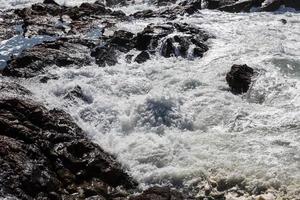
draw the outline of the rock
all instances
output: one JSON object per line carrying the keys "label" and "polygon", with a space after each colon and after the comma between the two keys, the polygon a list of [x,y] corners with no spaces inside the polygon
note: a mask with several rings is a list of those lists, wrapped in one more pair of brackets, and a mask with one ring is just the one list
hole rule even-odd
{"label": "rock", "polygon": [[150,59],[150,56],[148,52],[147,51],[143,51],[139,54],[138,54],[134,61],[140,64],[145,62]]}
{"label": "rock", "polygon": [[274,11],[278,9],[282,6],[283,2],[282,0],[275,0],[271,1],[267,1],[267,3],[263,5],[261,9],[263,10],[261,11]]}
{"label": "rock", "polygon": [[184,195],[180,193],[175,190],[173,190],[168,187],[153,187],[148,189],[141,194],[136,196],[130,197],[129,200],[183,200],[188,198],[186,197],[184,197]]}
{"label": "rock", "polygon": [[118,61],[117,59],[117,55],[114,47],[108,45],[104,46],[99,46],[94,49],[91,53],[91,56],[96,58],[96,64],[101,67],[105,67],[106,65],[111,66],[115,65]]}
{"label": "rock", "polygon": [[127,52],[134,48],[135,44],[135,42],[133,38],[134,36],[134,34],[130,32],[122,30],[117,30],[119,31],[115,31],[110,41],[110,43],[115,45],[115,48],[122,52]]}
{"label": "rock", "polygon": [[43,3],[45,4],[49,4],[60,5],[58,3],[53,0],[44,0]]}
{"label": "rock", "polygon": [[106,6],[112,7],[117,5],[122,6],[128,5],[127,1],[125,0],[106,0]]}
{"label": "rock", "polygon": [[77,101],[75,100],[79,99],[85,102],[90,104],[91,103],[93,102],[93,99],[90,97],[86,95],[85,94],[80,86],[76,85],[78,86],[76,86],[68,91],[66,95],[63,97],[66,99],[72,100],[73,101]]}
{"label": "rock", "polygon": [[226,76],[226,80],[231,90],[234,94],[239,94],[247,92],[251,83],[251,78],[254,74],[254,70],[250,67],[244,64],[245,65],[233,65],[231,68],[230,72],[228,72]]}
{"label": "rock", "polygon": [[18,56],[13,58],[7,63],[7,67],[2,71],[2,75],[7,76],[28,78],[36,76],[45,73],[47,67],[54,65],[60,67],[64,67],[68,66],[73,65],[81,66],[89,64],[91,60],[89,56],[89,49],[85,46],[77,44],[62,40],[60,40],[53,42],[48,42],[33,47],[25,50]]}
{"label": "rock", "polygon": [[264,0],[247,0],[243,1],[239,1],[235,3],[223,6],[218,9],[222,11],[237,13],[235,12],[250,12],[250,9],[253,7],[260,7]]}
{"label": "rock", "polygon": [[[165,24],[156,25],[152,24],[148,25],[143,31],[137,34],[136,41],[136,48],[141,51],[146,50],[153,50],[157,49],[160,43],[162,42],[160,52],[163,57],[180,56],[186,58],[189,56],[188,54],[191,47],[192,56],[196,57],[200,57],[209,49],[205,43],[208,38],[212,37],[202,30],[198,28],[191,26],[187,24],[171,23],[167,23]],[[169,37],[170,33],[173,36]]]}
{"label": "rock", "polygon": [[139,11],[131,15],[133,17],[138,19],[143,18],[149,18],[156,17],[157,15],[157,13],[152,10],[148,9],[150,10],[145,10]]}
{"label": "rock", "polygon": [[[25,90],[17,85],[6,83],[11,85],[8,87],[16,87],[12,92],[14,96],[1,95],[0,100],[0,169],[0,196],[12,195],[21,199],[83,199],[95,195],[102,196],[106,199],[111,199],[111,192],[115,187],[120,186],[124,188],[135,188],[136,184],[122,169],[112,156],[105,152],[97,145],[91,142],[84,133],[73,121],[70,116],[63,111],[55,109],[49,110],[37,103],[26,97],[16,96],[16,92]],[[5,89],[5,83],[3,83],[0,90],[10,90],[9,88]],[[118,193],[116,189],[114,193]]]}
{"label": "rock", "polygon": [[281,19],[279,20],[283,23],[281,24],[287,24],[287,20],[285,19]]}
{"label": "rock", "polygon": [[300,10],[300,2],[297,0],[274,0],[272,1],[268,1],[262,6],[261,10],[264,11],[273,11],[277,10],[282,6],[293,8],[297,10]]}

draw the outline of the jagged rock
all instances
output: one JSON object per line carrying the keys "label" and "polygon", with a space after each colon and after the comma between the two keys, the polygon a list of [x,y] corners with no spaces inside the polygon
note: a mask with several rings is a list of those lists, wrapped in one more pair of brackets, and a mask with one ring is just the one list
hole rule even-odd
{"label": "jagged rock", "polygon": [[[192,50],[193,54],[191,56],[197,57],[201,57],[208,49],[207,45],[205,43],[206,40],[211,37],[201,29],[186,24],[170,23],[165,23],[167,24],[155,25],[151,24],[146,27],[143,31],[137,34],[136,43],[136,48],[139,50],[154,50],[158,47],[160,42],[162,43],[160,52],[162,56],[166,57],[177,56],[181,56],[185,58],[188,57],[189,51],[192,46],[196,46]],[[175,32],[184,33],[185,35],[180,34],[176,34],[171,37],[167,36]]]}
{"label": "jagged rock", "polygon": [[109,46],[101,46],[97,47],[91,52],[91,56],[96,58],[96,64],[100,66],[101,67],[105,67],[106,65],[110,66],[114,65],[118,62],[117,58],[117,54],[114,47],[107,45]]}
{"label": "jagged rock", "polygon": [[43,44],[35,46],[29,49],[24,50],[19,56],[13,58],[7,63],[7,67],[2,71],[2,75],[6,76],[21,77],[28,78],[36,76],[41,74],[45,72],[47,67],[54,65],[60,67],[64,67],[72,65],[82,66],[90,63],[89,50],[86,46],[81,45],[62,40],[59,40],[54,42],[47,42]]}
{"label": "jagged rock", "polygon": [[239,0],[203,0],[204,8],[212,9],[216,9],[220,7],[236,3]]}
{"label": "jagged rock", "polygon": [[[0,169],[0,197],[4,197],[8,195],[12,195],[21,199],[82,199],[96,195],[107,199],[111,199],[112,192],[114,187],[121,186],[128,189],[135,188],[136,184],[127,174],[122,171],[121,167],[112,156],[103,151],[99,146],[91,142],[84,133],[73,121],[69,115],[62,111],[54,109],[49,111],[44,107],[26,97],[16,96],[15,92],[24,91],[24,88],[17,88],[20,86],[7,83],[11,85],[6,90],[16,87],[12,92],[15,97],[10,97],[6,95],[0,96]],[[2,84],[0,91],[5,90],[5,84]],[[116,189],[114,193],[118,193]]]}
{"label": "jagged rock", "polygon": [[289,7],[293,8],[297,10],[300,10],[300,1],[296,0],[275,0],[271,1],[267,1],[262,7],[261,10],[264,11],[274,11],[278,9],[282,6]]}
{"label": "jagged rock", "polygon": [[150,10],[145,10],[139,11],[131,15],[133,17],[138,19],[141,18],[149,18],[156,17],[157,15],[157,13],[152,10],[148,9]]}
{"label": "jagged rock", "polygon": [[105,5],[102,3],[98,1],[94,2],[96,3],[83,3],[78,7],[72,7],[68,9],[67,9],[66,13],[70,16],[72,20],[78,20],[81,18],[93,15],[101,15],[110,14],[112,11],[110,9],[106,9]]}
{"label": "jagged rock", "polygon": [[117,30],[119,31],[115,31],[110,41],[112,45],[113,44],[114,44],[116,49],[123,52],[127,52],[132,49],[134,48],[135,44],[134,38],[134,34],[130,32],[122,30]]}
{"label": "jagged rock", "polygon": [[219,10],[229,12],[249,12],[252,7],[260,7],[264,0],[244,0],[246,1],[241,1],[228,5],[223,6],[219,8]]}
{"label": "jagged rock", "polygon": [[186,197],[178,191],[170,189],[169,187],[153,187],[148,189],[141,194],[133,197],[130,197],[129,200],[171,200],[181,200],[192,199],[187,197]]}
{"label": "jagged rock", "polygon": [[120,5],[118,6],[123,6],[128,5],[126,0],[106,0],[106,3],[105,1],[106,6],[112,7],[113,6]]}
{"label": "jagged rock", "polygon": [[150,59],[150,56],[148,52],[147,51],[143,51],[139,54],[138,54],[134,61],[140,64],[145,62]]}
{"label": "jagged rock", "polygon": [[52,0],[44,0],[43,3],[46,4],[50,4],[59,5],[56,1]]}
{"label": "jagged rock", "polygon": [[231,68],[230,72],[228,72],[226,76],[226,80],[233,93],[238,94],[244,93],[248,91],[250,83],[251,83],[251,79],[254,74],[254,70],[250,67],[244,64],[245,65],[233,65]]}

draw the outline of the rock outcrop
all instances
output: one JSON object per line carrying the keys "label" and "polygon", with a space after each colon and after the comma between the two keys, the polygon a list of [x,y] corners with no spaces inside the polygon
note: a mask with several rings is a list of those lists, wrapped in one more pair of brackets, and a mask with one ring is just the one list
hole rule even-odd
{"label": "rock outcrop", "polygon": [[81,66],[89,64],[91,60],[89,56],[89,49],[85,46],[78,43],[74,43],[62,40],[60,40],[53,42],[47,42],[33,47],[25,50],[18,56],[13,57],[12,59],[8,61],[6,68],[3,70],[2,74],[5,76],[21,77],[28,78],[36,76],[45,73],[46,68],[54,65],[60,67],[66,67],[72,65]]}
{"label": "rock outcrop", "polygon": [[231,90],[234,94],[239,94],[247,92],[251,83],[251,79],[254,74],[254,70],[250,67],[244,64],[245,65],[233,65],[231,68],[230,72],[228,72],[226,76],[226,80]]}
{"label": "rock outcrop", "polygon": [[118,198],[125,195],[113,188],[118,186],[128,189],[135,188],[136,184],[122,169],[112,156],[107,153],[97,145],[91,142],[85,134],[73,121],[70,116],[63,111],[55,109],[49,110],[29,98],[30,92],[18,84],[4,83],[2,81],[0,88],[2,94],[12,93],[12,96],[6,95],[1,96],[0,101],[0,153],[1,157],[0,162],[0,197],[11,195],[21,199],[83,199],[92,196],[97,196],[98,199],[109,199]]}

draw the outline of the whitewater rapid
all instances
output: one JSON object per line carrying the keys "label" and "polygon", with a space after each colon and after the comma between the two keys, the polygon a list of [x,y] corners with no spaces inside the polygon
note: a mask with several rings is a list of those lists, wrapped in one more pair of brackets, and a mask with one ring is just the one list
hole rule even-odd
{"label": "whitewater rapid", "polygon": [[[117,65],[103,68],[93,65],[77,68],[51,68],[50,73],[59,77],[58,80],[51,80],[46,84],[40,84],[38,78],[20,80],[22,84],[34,92],[36,98],[51,108],[62,108],[72,115],[80,126],[99,144],[107,151],[115,155],[129,173],[138,180],[143,188],[153,184],[171,184],[175,186],[185,186],[207,177],[233,177],[245,179],[249,187],[255,188],[262,184],[276,188],[285,187],[294,192],[300,188],[300,13],[290,12],[264,13],[240,13],[234,14],[208,10],[203,10],[191,16],[181,16],[174,22],[185,22],[202,28],[216,37],[209,40],[209,51],[201,58],[193,60],[178,58],[164,58],[158,55],[143,64],[127,63],[122,57]],[[225,79],[225,75],[233,64],[246,64],[258,70],[259,73],[247,94],[237,96],[229,92]],[[166,19],[156,18],[119,23],[115,26],[119,28],[137,33],[150,23],[163,23]],[[76,86],[80,86],[88,101],[70,100],[63,97]],[[131,13],[138,9],[146,9],[148,5],[137,5],[121,8],[127,13]],[[156,114],[168,120],[168,127],[155,118]],[[288,20],[286,24],[282,24],[282,19]]]}

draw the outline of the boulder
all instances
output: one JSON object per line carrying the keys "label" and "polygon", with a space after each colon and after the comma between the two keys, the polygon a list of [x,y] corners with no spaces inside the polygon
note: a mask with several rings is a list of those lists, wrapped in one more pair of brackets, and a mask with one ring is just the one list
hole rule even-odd
{"label": "boulder", "polygon": [[104,46],[99,46],[92,50],[94,51],[91,52],[91,56],[95,58],[95,61],[98,66],[103,67],[107,66],[111,66],[115,65],[118,61],[117,59],[117,55],[116,51],[114,47],[110,45],[106,45]]}
{"label": "boulder", "polygon": [[[14,95],[2,95],[0,99],[0,170],[0,197],[4,197],[8,195],[14,196],[20,199],[84,199],[88,197],[96,195],[98,199],[111,199],[115,196],[124,196],[115,189],[115,187],[121,187],[129,189],[137,187],[135,181],[128,176],[114,158],[97,145],[91,142],[82,130],[75,124],[70,116],[63,111],[55,109],[49,110],[32,100],[28,96],[24,97],[19,91],[27,93],[25,89],[16,84],[6,83],[1,83],[0,92],[8,91],[13,87],[17,87],[10,92]],[[9,85],[7,89],[5,85]]]}
{"label": "boulder", "polygon": [[134,61],[140,64],[145,62],[150,59],[150,56],[148,52],[146,51],[142,51],[141,53],[137,55]]}
{"label": "boulder", "polygon": [[250,67],[244,64],[245,65],[233,65],[231,68],[230,72],[228,72],[226,76],[226,80],[231,90],[234,94],[241,94],[247,92],[251,83],[251,79],[254,74],[254,70]]}

